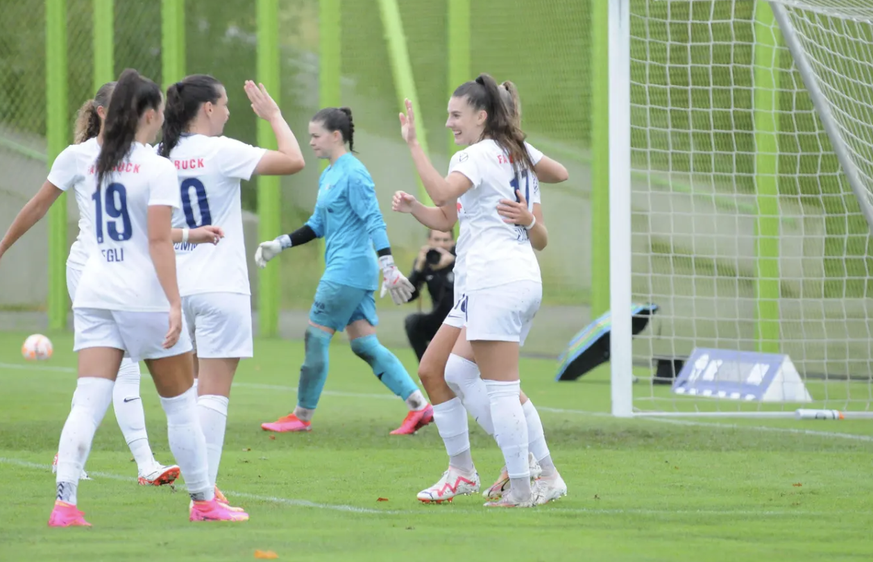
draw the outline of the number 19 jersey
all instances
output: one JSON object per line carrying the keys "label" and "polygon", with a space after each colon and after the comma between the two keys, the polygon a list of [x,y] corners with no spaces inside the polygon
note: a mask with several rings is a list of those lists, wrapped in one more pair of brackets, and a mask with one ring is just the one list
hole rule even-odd
{"label": "number 19 jersey", "polygon": [[179,228],[195,228],[206,225],[215,225],[224,229],[225,237],[217,245],[182,243],[176,244],[180,296],[187,296],[204,293],[226,292],[250,295],[250,291],[243,230],[240,180],[249,180],[266,151],[227,137],[211,137],[197,134],[184,135],[170,153],[170,159],[177,173],[182,206],[174,215],[173,226]]}
{"label": "number 19 jersey", "polygon": [[96,185],[96,165],[91,165],[87,171],[87,183],[94,186],[90,202],[93,218],[91,231],[84,235],[94,237],[96,244],[89,256],[76,292],[73,307],[142,312],[169,312],[169,303],[157,276],[150,254],[148,224],[148,207],[153,206],[169,206],[177,210],[180,206],[178,184],[174,167],[168,160],[159,156],[146,145],[134,143],[127,157],[111,172],[105,175],[103,183],[98,189]]}

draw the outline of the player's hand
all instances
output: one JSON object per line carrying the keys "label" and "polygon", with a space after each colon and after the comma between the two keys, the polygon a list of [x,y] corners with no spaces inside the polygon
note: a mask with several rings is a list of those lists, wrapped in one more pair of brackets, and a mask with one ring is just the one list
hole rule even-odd
{"label": "player's hand", "polygon": [[415,120],[413,108],[410,100],[406,99],[405,101],[406,113],[400,112],[399,116],[401,127],[401,133],[402,137],[408,144],[412,144],[417,140],[415,126]]}
{"label": "player's hand", "polygon": [[264,120],[268,121],[281,116],[281,110],[267,91],[263,84],[256,85],[253,81],[247,80],[244,85],[244,89],[251,103],[251,107],[256,115]]}
{"label": "player's hand", "polygon": [[385,294],[390,292],[392,299],[396,305],[404,304],[410,300],[414,291],[414,287],[402,273],[396,268],[392,256],[388,255],[379,257],[379,261],[383,274],[383,282],[380,294],[380,298],[384,298]]}
{"label": "player's hand", "polygon": [[259,268],[264,268],[268,262],[278,255],[283,249],[281,243],[277,240],[271,240],[260,243],[260,244],[255,253],[254,259]]}
{"label": "player's hand", "polygon": [[519,190],[515,190],[519,201],[513,201],[505,199],[501,199],[497,207],[498,214],[504,217],[504,222],[521,226],[528,226],[534,221],[534,217],[527,207],[527,202]]}
{"label": "player's hand", "polygon": [[223,229],[217,226],[211,225],[204,225],[204,226],[189,230],[188,241],[195,244],[217,244],[225,235]]}
{"label": "player's hand", "polygon": [[182,326],[182,318],[181,303],[179,302],[172,304],[171,306],[169,314],[169,328],[162,345],[163,349],[170,349],[178,342],[181,334]]}
{"label": "player's hand", "polygon": [[403,191],[396,191],[392,200],[392,210],[396,212],[405,213],[411,213],[417,200],[416,197]]}

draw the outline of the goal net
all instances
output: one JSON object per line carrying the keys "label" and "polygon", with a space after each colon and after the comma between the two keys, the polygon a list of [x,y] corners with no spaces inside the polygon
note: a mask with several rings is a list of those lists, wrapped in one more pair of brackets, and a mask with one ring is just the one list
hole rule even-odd
{"label": "goal net", "polygon": [[[633,338],[634,412],[734,415],[791,415],[800,407],[865,413],[873,401],[873,300],[871,230],[873,215],[873,3],[868,0],[630,0],[631,194],[631,290],[634,303],[652,303],[660,307],[645,331]],[[679,394],[668,384],[676,368],[698,348],[785,354],[790,358],[812,401],[767,403],[751,397],[707,392],[707,396]]]}

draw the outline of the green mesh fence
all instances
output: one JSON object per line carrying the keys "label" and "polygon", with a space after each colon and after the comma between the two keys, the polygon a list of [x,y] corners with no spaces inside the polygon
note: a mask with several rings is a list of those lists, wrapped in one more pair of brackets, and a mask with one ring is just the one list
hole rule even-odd
{"label": "green mesh fence", "polygon": [[[546,303],[562,328],[550,351],[582,324],[590,285],[590,185],[587,149],[590,141],[589,4],[535,6],[522,0],[471,0],[471,79],[480,72],[489,72],[499,80],[513,80],[520,88],[529,140],[570,169],[572,181],[560,186],[544,188],[544,212],[550,231],[550,247],[540,256],[546,285]],[[418,193],[417,179],[406,148],[400,138],[397,117],[399,106],[378,0],[344,0],[341,17],[341,102],[353,109],[356,126],[355,150],[373,174],[397,262],[404,269],[409,269],[426,232],[411,216],[390,213],[390,197],[396,189]],[[45,178],[45,46],[44,0],[20,0],[9,4],[0,15],[0,69],[0,156],[17,175],[3,174],[1,223],[5,225]],[[288,231],[300,226],[308,217],[314,205],[321,165],[308,149],[308,120],[319,108],[319,0],[279,0],[281,88],[273,93],[302,146],[308,163],[303,173],[282,180],[282,229]],[[227,85],[231,115],[224,134],[255,144],[256,121],[242,90],[243,81],[254,77],[257,45],[255,4],[250,0],[187,0],[185,6],[186,73],[210,73]],[[448,92],[448,0],[427,2],[398,2],[419,98],[418,112],[425,126],[432,159],[439,170],[447,170],[449,137],[444,127]],[[116,1],[114,17],[114,72],[131,67],[161,83],[161,4],[160,0]],[[94,94],[93,0],[67,0],[70,128],[80,104]],[[0,297],[0,307],[39,307],[45,303],[46,264],[32,256],[46,246],[45,227],[41,225],[0,263],[0,273],[27,268],[35,282]],[[281,259],[281,307],[292,310],[307,310],[321,272],[320,245],[310,244]],[[257,186],[252,181],[243,185],[247,246],[257,244]],[[70,201],[70,244],[76,235],[74,202]],[[380,311],[397,314],[394,306],[379,302]],[[252,272],[253,290],[257,291],[257,272]]]}

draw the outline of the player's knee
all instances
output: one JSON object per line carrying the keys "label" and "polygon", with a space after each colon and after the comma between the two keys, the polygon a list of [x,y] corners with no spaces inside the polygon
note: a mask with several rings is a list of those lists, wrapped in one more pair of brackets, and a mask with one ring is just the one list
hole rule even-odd
{"label": "player's knee", "polygon": [[451,354],[447,362],[445,372],[445,381],[451,386],[463,388],[467,382],[478,377],[479,373],[478,368],[476,364],[456,354]]}
{"label": "player's knee", "polygon": [[331,335],[317,328],[310,326],[307,330],[304,337],[305,353],[305,357],[303,365],[301,369],[301,374],[318,373],[326,367],[327,353],[331,337]]}
{"label": "player's knee", "polygon": [[350,343],[352,351],[360,358],[371,365],[379,358],[377,356],[382,346],[378,340],[377,336],[375,334],[353,339]]}
{"label": "player's knee", "polygon": [[120,368],[117,375],[117,380],[128,381],[139,383],[141,377],[141,373],[139,363],[125,360],[121,364]]}
{"label": "player's knee", "polygon": [[443,379],[446,371],[436,362],[429,359],[428,355],[425,355],[419,364],[418,371],[419,378],[427,389],[432,384]]}

